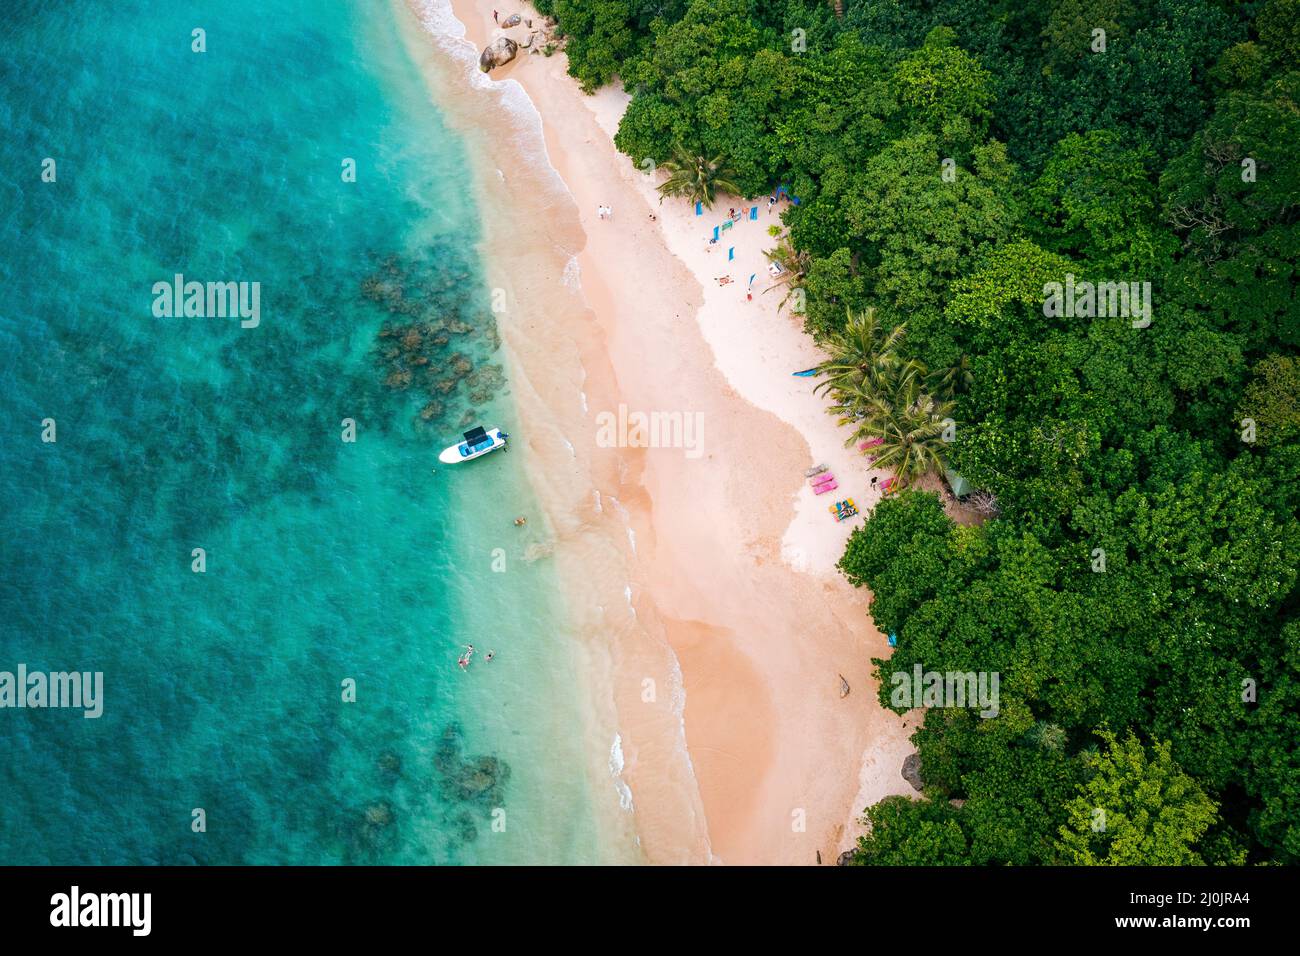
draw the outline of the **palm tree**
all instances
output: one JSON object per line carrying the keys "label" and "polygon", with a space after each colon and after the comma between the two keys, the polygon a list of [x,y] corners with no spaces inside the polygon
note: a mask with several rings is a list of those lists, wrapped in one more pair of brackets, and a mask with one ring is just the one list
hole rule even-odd
{"label": "palm tree", "polygon": [[662,168],[669,172],[669,178],[657,188],[664,196],[683,196],[692,202],[700,202],[710,208],[718,191],[740,195],[740,190],[733,180],[734,173],[727,167],[723,156],[719,155],[711,159],[689,152],[678,143],[673,150],[673,156],[662,164]]}
{"label": "palm tree", "polygon": [[771,262],[778,264],[783,270],[781,278],[764,292],[769,292],[781,286],[788,286],[786,293],[777,309],[782,309],[799,288],[802,280],[811,264],[811,256],[806,251],[798,250],[794,245],[788,233],[780,237],[776,246],[764,252],[765,257]]}
{"label": "palm tree", "polygon": [[847,312],[845,328],[826,343],[832,355],[817,368],[821,379],[815,391],[830,391],[836,402],[828,411],[838,416],[840,425],[854,427],[845,444],[849,445],[867,439],[880,439],[870,450],[876,467],[892,469],[901,487],[945,467],[948,426],[953,422],[954,401],[932,395],[925,366],[919,360],[904,358],[901,353],[907,324],[887,328],[878,321],[875,310],[870,308],[859,313]]}
{"label": "palm tree", "polygon": [[952,365],[936,371],[932,378],[934,393],[947,398],[954,398],[958,395],[967,393],[973,386],[974,378],[969,357],[963,353]]}
{"label": "palm tree", "polygon": [[1028,740],[1045,750],[1060,751],[1068,744],[1068,736],[1066,732],[1060,725],[1040,720],[1032,725],[1025,735]]}
{"label": "palm tree", "polygon": [[840,403],[855,406],[867,404],[887,383],[897,377],[908,378],[924,372],[918,362],[902,360],[899,351],[906,334],[906,322],[888,330],[878,321],[874,307],[858,313],[846,309],[846,326],[825,343],[832,356],[817,367],[820,380],[814,391],[831,391]]}
{"label": "palm tree", "polygon": [[773,248],[764,252],[765,257],[770,261],[779,264],[789,276],[796,279],[804,276],[811,263],[811,257],[809,253],[795,248],[788,232],[780,236],[777,245]]}
{"label": "palm tree", "polygon": [[953,419],[954,404],[920,393],[909,401],[912,392],[908,387],[902,395],[883,396],[874,403],[867,419],[870,429],[883,441],[872,449],[874,467],[893,470],[900,487],[905,487],[928,474],[942,472],[946,465],[948,443],[946,433]]}

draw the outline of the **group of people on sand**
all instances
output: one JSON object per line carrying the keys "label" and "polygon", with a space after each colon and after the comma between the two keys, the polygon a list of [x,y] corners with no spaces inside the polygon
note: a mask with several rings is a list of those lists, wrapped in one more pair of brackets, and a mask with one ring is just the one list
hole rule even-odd
{"label": "group of people on sand", "polygon": [[598,218],[607,220],[612,218],[612,207],[602,204],[598,206]]}
{"label": "group of people on sand", "polygon": [[[471,662],[475,649],[473,644],[468,644],[464,646],[464,652],[458,660],[458,664],[462,670],[466,670]],[[491,662],[496,656],[495,651],[489,649],[485,656],[486,662]]]}

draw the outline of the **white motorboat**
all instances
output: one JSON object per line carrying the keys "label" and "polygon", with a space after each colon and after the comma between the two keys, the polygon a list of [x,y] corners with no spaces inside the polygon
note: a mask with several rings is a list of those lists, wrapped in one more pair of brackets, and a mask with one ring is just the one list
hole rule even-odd
{"label": "white motorboat", "polygon": [[464,433],[464,440],[443,450],[438,457],[442,463],[451,464],[460,463],[474,459],[506,446],[509,435],[498,428],[487,429],[476,427]]}

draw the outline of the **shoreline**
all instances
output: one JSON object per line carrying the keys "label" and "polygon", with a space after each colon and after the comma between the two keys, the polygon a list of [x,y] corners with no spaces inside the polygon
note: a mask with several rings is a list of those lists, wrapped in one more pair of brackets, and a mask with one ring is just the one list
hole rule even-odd
{"label": "shoreline", "polygon": [[[530,471],[557,534],[556,553],[579,617],[596,608],[584,629],[596,660],[608,650],[611,693],[642,850],[649,862],[830,863],[856,839],[864,806],[891,793],[913,792],[899,774],[913,722],[878,707],[869,659],[888,653],[867,612],[867,593],[854,590],[834,569],[853,522],[837,525],[803,479],[804,468],[826,461],[865,512],[872,505],[865,462],[848,449],[810,381],[789,375],[820,360],[797,318],[777,310],[780,294],[765,295],[769,216],[762,199],[757,222],[740,221],[710,253],[703,224],[724,218],[727,199],[698,220],[684,200],[657,201],[653,182],[614,149],[611,137],[628,97],[610,86],[587,98],[566,72],[563,52],[547,57],[521,51],[514,62],[469,85],[457,125],[478,126],[497,169],[480,177],[479,191],[504,193],[509,223],[487,223],[484,253],[492,275],[506,273],[529,307],[502,319],[516,401],[528,426],[553,423],[564,441],[529,435]],[[593,417],[620,407],[697,416],[703,424],[704,452],[692,460],[679,448],[602,448]],[[450,8],[478,52],[495,34],[491,5],[481,0],[452,0]],[[500,135],[512,118],[482,109],[493,91],[502,102],[515,80],[540,119],[540,138],[528,129],[521,103],[513,137]],[[612,623],[608,595],[623,580],[632,618]],[[667,707],[661,690],[646,701],[647,682],[677,698],[672,675],[679,662],[685,707]],[[569,202],[535,188],[545,177],[548,165],[570,195]],[[580,472],[566,489],[552,476],[565,469],[563,445]],[[744,297],[748,275],[757,274],[752,302]],[[839,698],[839,675],[853,688],[849,698]],[[601,204],[614,208],[612,220],[596,216]]]}

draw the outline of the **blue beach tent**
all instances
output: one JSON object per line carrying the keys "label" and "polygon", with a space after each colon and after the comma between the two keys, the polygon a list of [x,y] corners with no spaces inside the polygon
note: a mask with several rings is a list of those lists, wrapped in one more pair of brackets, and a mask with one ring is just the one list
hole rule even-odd
{"label": "blue beach tent", "polygon": [[777,188],[776,193],[777,196],[784,195],[788,197],[795,206],[800,205],[800,199],[792,195],[784,183]]}

